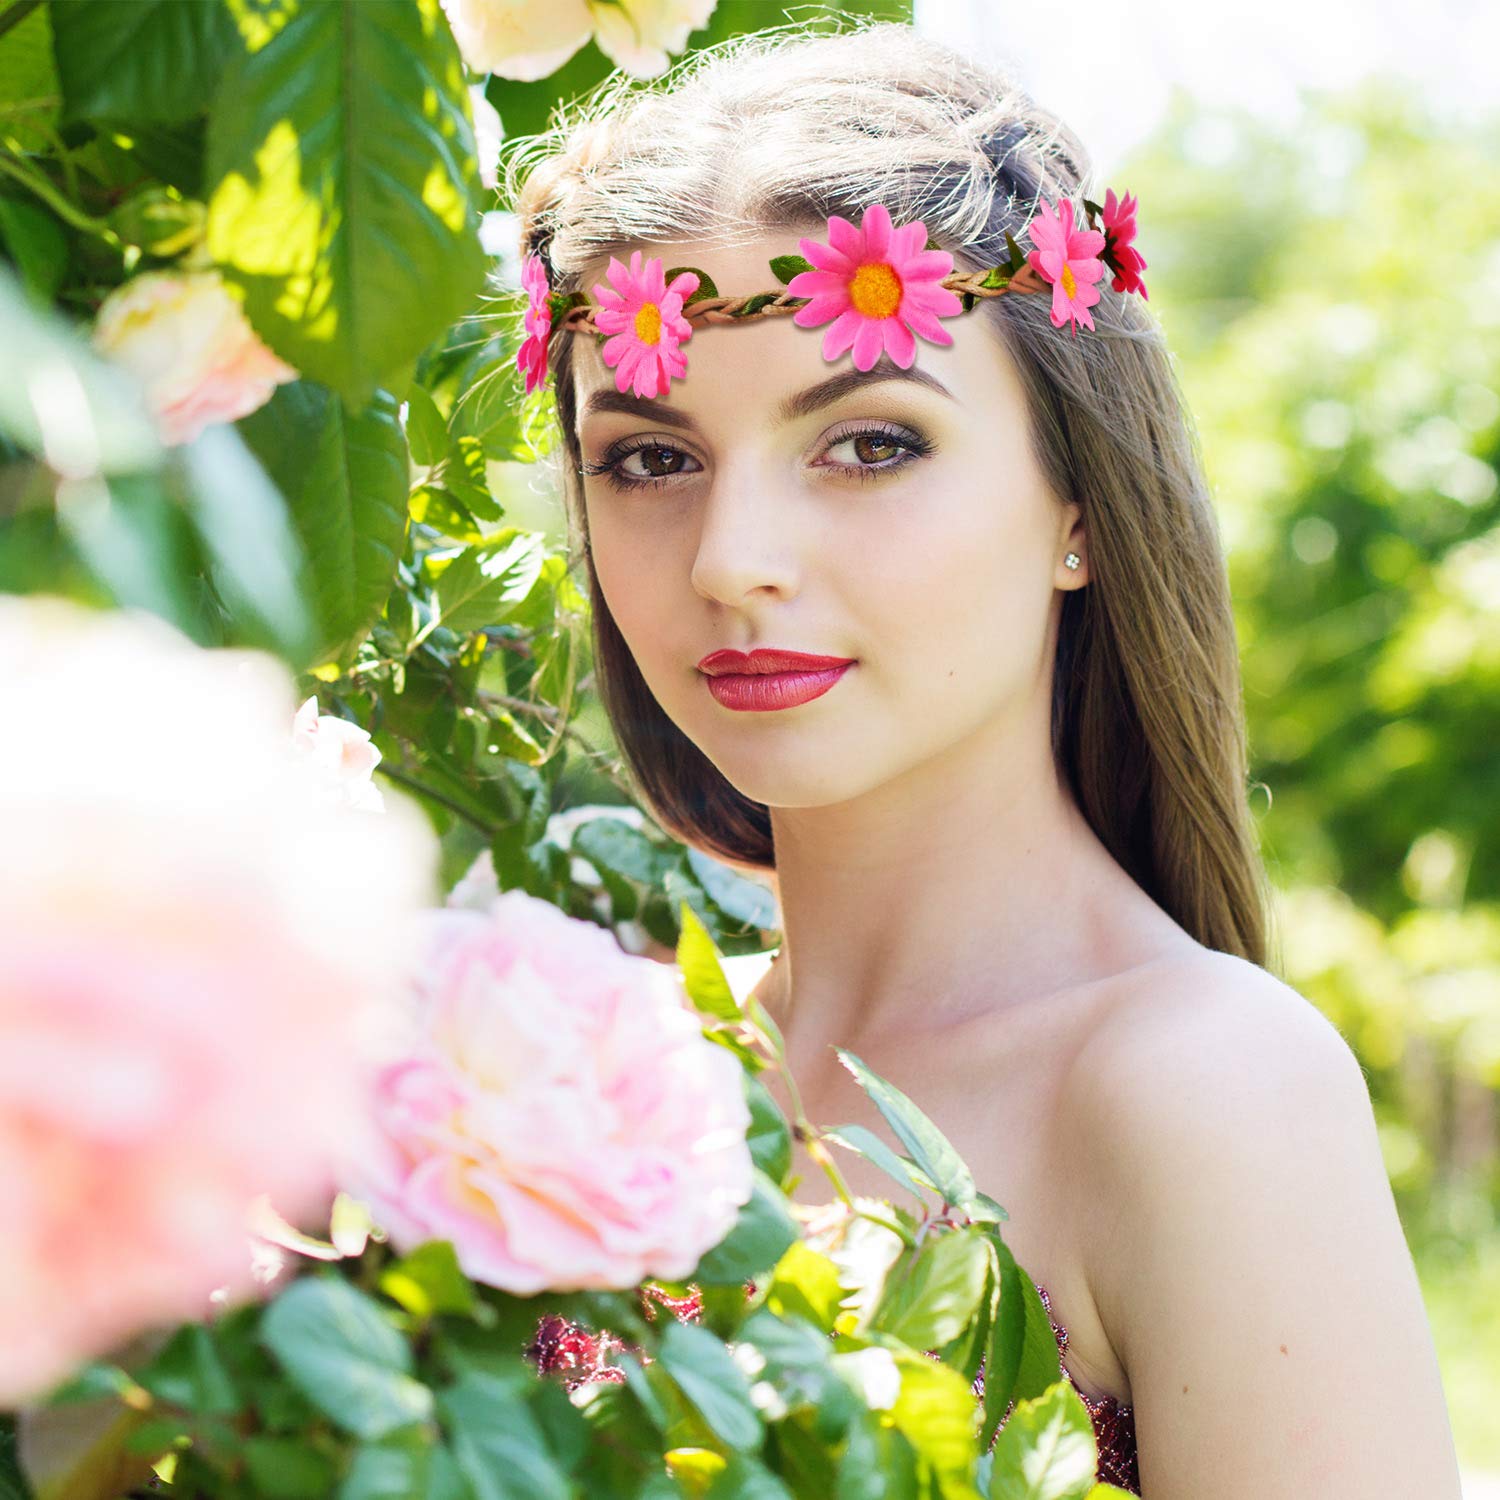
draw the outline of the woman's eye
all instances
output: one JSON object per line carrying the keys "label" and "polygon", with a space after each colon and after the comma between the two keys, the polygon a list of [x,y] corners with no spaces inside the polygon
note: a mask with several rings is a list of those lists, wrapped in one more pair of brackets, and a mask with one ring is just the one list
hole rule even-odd
{"label": "woman's eye", "polygon": [[908,434],[876,428],[847,433],[835,440],[826,451],[830,457],[842,449],[849,451],[849,459],[834,458],[827,466],[864,480],[871,480],[901,469],[929,455],[935,448],[931,442],[914,433]]}
{"label": "woman's eye", "polygon": [[691,472],[681,466],[691,456],[667,444],[648,442],[606,455],[600,462],[583,464],[584,474],[603,476],[618,488],[654,487],[684,472]]}

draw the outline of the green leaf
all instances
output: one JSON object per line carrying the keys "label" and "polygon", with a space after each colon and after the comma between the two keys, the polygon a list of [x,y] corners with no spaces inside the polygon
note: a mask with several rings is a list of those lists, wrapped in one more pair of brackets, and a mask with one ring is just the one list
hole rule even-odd
{"label": "green leaf", "polygon": [[486,1373],[470,1372],[438,1396],[439,1406],[449,1432],[458,1467],[471,1486],[476,1500],[570,1500],[570,1488],[565,1473],[553,1459],[542,1431],[521,1392],[521,1383]]}
{"label": "green leaf", "polygon": [[741,1019],[743,1012],[724,973],[717,950],[709,933],[690,905],[681,903],[681,928],[676,950],[676,960],[689,997],[697,1009],[707,1015],[730,1022]]}
{"label": "green leaf", "polygon": [[730,1454],[727,1464],[713,1478],[704,1494],[704,1500],[794,1500],[793,1492],[781,1478],[764,1464],[741,1453]]}
{"label": "green leaf", "polygon": [[821,1131],[825,1139],[853,1151],[884,1171],[895,1181],[923,1202],[922,1187],[906,1161],[870,1130],[860,1125],[852,1123]]}
{"label": "green leaf", "polygon": [[853,1053],[844,1048],[835,1048],[840,1060],[860,1083],[918,1166],[929,1178],[947,1202],[962,1207],[973,1200],[977,1190],[970,1171],[950,1142],[908,1096],[874,1072]]}
{"label": "green leaf", "polygon": [[806,258],[799,254],[787,254],[771,258],[770,267],[774,275],[784,284],[788,284],[796,275],[816,269]]}
{"label": "green leaf", "polygon": [[751,316],[770,304],[777,301],[781,294],[770,292],[751,295],[741,306],[732,312],[733,317],[742,318]]}
{"label": "green leaf", "polygon": [[502,623],[508,618],[510,610],[523,602],[540,573],[545,555],[543,534],[508,528],[488,540],[461,551],[442,572],[436,585],[437,624],[460,633]]}
{"label": "green leaf", "polygon": [[126,244],[137,246],[146,254],[161,258],[170,258],[183,254],[201,239],[206,223],[206,209],[200,201],[184,196],[173,188],[153,184],[134,194],[109,214],[110,226]]}
{"label": "green leaf", "polygon": [[958,1372],[919,1353],[895,1355],[901,1376],[900,1391],[889,1415],[919,1455],[935,1470],[944,1495],[974,1496],[968,1481],[979,1453],[975,1432],[976,1399],[969,1385]]}
{"label": "green leaf", "polygon": [[831,1332],[843,1297],[838,1268],[830,1257],[805,1245],[800,1240],[790,1245],[775,1265],[766,1293],[766,1306],[779,1317],[802,1319],[826,1333]]}
{"label": "green leaf", "polygon": [[989,1254],[982,1231],[960,1229],[929,1236],[915,1253],[907,1250],[889,1275],[871,1324],[919,1351],[934,1350],[958,1337],[979,1310],[989,1267]]}
{"label": "green leaf", "polygon": [[983,1441],[986,1447],[1003,1420],[1005,1411],[1010,1402],[1031,1399],[1043,1393],[1062,1376],[1060,1357],[1050,1319],[1032,1280],[997,1233],[985,1229],[998,1258],[999,1304],[991,1325],[985,1360]]}
{"label": "green leaf", "polygon": [[885,1414],[867,1410],[849,1425],[848,1439],[840,1462],[834,1500],[925,1500],[932,1494],[932,1486],[919,1479],[916,1453],[903,1433],[883,1420]]}
{"label": "green leaf", "polygon": [[736,1223],[723,1241],[704,1255],[690,1281],[716,1285],[742,1283],[775,1264],[798,1237],[797,1226],[787,1207],[785,1195],[763,1172],[756,1170],[752,1197],[740,1210]]}
{"label": "green leaf", "polygon": [[572,832],[569,850],[590,862],[601,872],[610,871],[627,880],[642,884],[654,884],[664,873],[663,855],[645,834],[619,817],[601,813],[577,825]]}
{"label": "green leaf", "polygon": [[367,408],[351,416],[327,388],[305,379],[280,387],[268,404],[236,425],[284,494],[306,556],[305,591],[315,615],[315,642],[308,665],[348,658],[378,617],[390,592],[407,528],[407,457],[394,396],[378,390]]}
{"label": "green leaf", "polygon": [[1007,230],[1005,238],[1009,253],[1008,267],[1012,275],[1018,274],[1028,264],[1026,254],[1019,246],[1011,233]]}
{"label": "green leaf", "polygon": [[1065,1379],[1055,1382],[1039,1397],[1018,1402],[996,1440],[989,1500],[1088,1500],[1095,1490],[1098,1453],[1091,1416],[1075,1389]]}
{"label": "green leaf", "polygon": [[477,543],[484,540],[484,531],[472,514],[456,497],[440,486],[423,485],[412,492],[409,502],[409,512],[412,520],[431,527],[447,538],[468,543]]}
{"label": "green leaf", "polygon": [[982,1364],[989,1339],[989,1334],[999,1295],[999,1273],[998,1258],[988,1234],[981,1237],[985,1251],[985,1277],[977,1312],[957,1337],[939,1351],[942,1360],[961,1372],[972,1385]]}
{"label": "green leaf", "polygon": [[295,1438],[256,1436],[245,1439],[242,1450],[247,1470],[259,1493],[269,1500],[306,1500],[309,1496],[324,1495],[336,1479],[336,1466],[328,1455]]}
{"label": "green leaf", "polygon": [[50,304],[57,292],[68,266],[68,246],[66,237],[56,219],[44,208],[33,201],[0,197],[0,243],[14,263],[29,294],[40,304]]}
{"label": "green leaf", "polygon": [[448,435],[446,422],[430,394],[421,385],[412,384],[407,393],[406,433],[412,457],[416,463],[425,466],[435,465],[447,453]]}
{"label": "green leaf", "polygon": [[6,32],[0,42],[0,129],[11,136],[21,152],[42,152],[53,144],[51,133],[59,113],[59,92],[51,37],[50,6],[37,7]]}
{"label": "green leaf", "polygon": [[385,378],[415,357],[468,307],[482,285],[486,260],[477,237],[477,175],[463,66],[438,0],[326,0],[299,8],[271,43],[237,60],[224,83],[208,128],[209,250],[228,278],[243,290],[250,321],[271,347],[305,374],[335,388],[353,408],[362,407]]}
{"label": "green leaf", "polygon": [[789,1173],[792,1162],[792,1137],[789,1122],[764,1083],[747,1072],[744,1076],[744,1083],[751,1119],[747,1140],[755,1166],[779,1186]]}
{"label": "green leaf", "polygon": [[762,1421],[751,1399],[749,1380],[723,1343],[707,1330],[695,1324],[679,1321],[669,1324],[663,1332],[658,1361],[715,1434],[730,1447],[744,1451],[758,1450],[763,1440]]}
{"label": "green leaf", "polygon": [[448,1446],[433,1440],[430,1429],[411,1429],[412,1435],[398,1434],[383,1443],[359,1445],[337,1494],[337,1500],[473,1500]]}
{"label": "green leaf", "polygon": [[503,511],[491,494],[488,483],[486,454],[481,439],[472,435],[457,435],[449,444],[447,460],[442,471],[443,481],[474,514],[483,520],[498,521]]}
{"label": "green leaf", "polygon": [[229,10],[222,0],[129,0],[63,0],[50,6],[57,67],[63,94],[63,122],[105,119],[127,122],[181,120],[206,110],[226,64],[243,49]]}
{"label": "green leaf", "polygon": [[359,1438],[372,1439],[433,1415],[433,1393],[412,1375],[412,1352],[405,1338],[394,1328],[378,1304],[344,1280],[318,1276],[300,1279],[278,1296],[264,1315],[260,1336],[301,1392],[340,1427]]}
{"label": "green leaf", "polygon": [[698,277],[698,286],[685,300],[685,306],[702,299],[718,297],[720,294],[712,278],[700,268],[688,266],[678,266],[667,270],[663,276],[668,288],[677,275],[683,272],[688,272]]}
{"label": "green leaf", "polygon": [[242,1403],[228,1372],[219,1356],[211,1332],[203,1326],[194,1324],[181,1327],[147,1365],[136,1374],[136,1381],[160,1400],[194,1413],[228,1415],[238,1410]]}
{"label": "green leaf", "polygon": [[765,885],[742,875],[721,861],[695,848],[689,847],[686,852],[689,866],[715,905],[729,917],[748,926],[763,929],[774,928],[776,921],[776,898]]}
{"label": "green leaf", "polygon": [[379,1289],[418,1317],[425,1319],[437,1314],[471,1315],[476,1307],[475,1289],[460,1267],[453,1244],[448,1240],[430,1240],[384,1269],[379,1280]]}

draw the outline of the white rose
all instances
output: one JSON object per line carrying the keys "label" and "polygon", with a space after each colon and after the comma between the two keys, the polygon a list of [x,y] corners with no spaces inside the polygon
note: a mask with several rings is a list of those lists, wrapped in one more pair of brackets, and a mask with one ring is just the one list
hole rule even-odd
{"label": "white rose", "polygon": [[636,76],[647,77],[662,73],[669,65],[669,55],[684,52],[690,32],[707,24],[717,0],[623,0],[619,3],[593,6],[597,42],[601,50],[619,67]]}
{"label": "white rose", "polygon": [[365,730],[336,716],[320,714],[316,697],[312,695],[301,705],[293,721],[293,741],[299,752],[308,758],[322,775],[330,800],[364,810],[384,811],[383,796],[371,779],[372,772],[381,759],[381,753]]}
{"label": "white rose", "polygon": [[587,42],[595,24],[587,0],[548,0],[544,5],[534,0],[442,0],[463,59],[474,72],[495,74],[522,81],[535,81],[549,76]]}

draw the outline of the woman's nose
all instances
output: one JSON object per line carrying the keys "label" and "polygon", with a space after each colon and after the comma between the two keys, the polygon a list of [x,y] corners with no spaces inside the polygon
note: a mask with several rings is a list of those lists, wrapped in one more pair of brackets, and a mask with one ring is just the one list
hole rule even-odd
{"label": "woman's nose", "polygon": [[746,462],[733,468],[721,468],[715,475],[711,490],[700,511],[700,528],[691,579],[696,590],[706,598],[733,606],[757,591],[769,588],[790,597],[797,588],[796,531],[789,514],[793,498],[780,492],[775,481],[762,470]]}

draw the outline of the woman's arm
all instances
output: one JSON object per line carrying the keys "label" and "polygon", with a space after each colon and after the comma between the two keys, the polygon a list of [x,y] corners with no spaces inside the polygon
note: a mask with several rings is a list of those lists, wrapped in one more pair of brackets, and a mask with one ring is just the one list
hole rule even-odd
{"label": "woman's arm", "polygon": [[1213,953],[1110,1036],[1086,1047],[1070,1084],[1081,1161],[1109,1232],[1090,1268],[1101,1317],[1127,1372],[1134,1406],[1143,1500],[1460,1500],[1460,1478],[1441,1380],[1419,1284],[1384,1169],[1367,1087],[1357,1060],[1337,1031],[1305,998],[1252,963]]}

